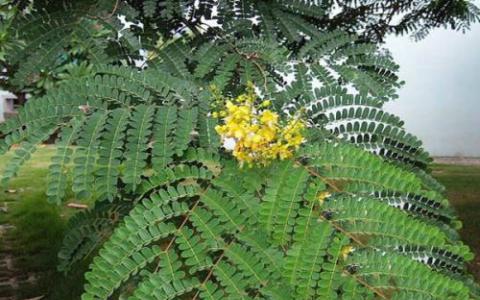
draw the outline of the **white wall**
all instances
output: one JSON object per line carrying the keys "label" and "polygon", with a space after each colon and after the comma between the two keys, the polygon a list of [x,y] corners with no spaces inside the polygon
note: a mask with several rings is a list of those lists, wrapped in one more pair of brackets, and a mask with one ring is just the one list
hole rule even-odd
{"label": "white wall", "polygon": [[0,98],[0,123],[5,121],[4,116],[4,112],[5,102],[3,98]]}
{"label": "white wall", "polygon": [[11,93],[6,91],[0,90],[0,122],[4,122],[5,118],[5,113],[8,113],[13,111],[13,99],[17,99],[15,95]]}

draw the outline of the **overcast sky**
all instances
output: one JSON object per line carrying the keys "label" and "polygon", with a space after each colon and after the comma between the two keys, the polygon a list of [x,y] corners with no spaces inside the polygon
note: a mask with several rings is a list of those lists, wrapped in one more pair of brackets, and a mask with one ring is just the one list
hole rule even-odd
{"label": "overcast sky", "polygon": [[387,40],[386,46],[392,53],[396,61],[400,66],[400,77],[407,82],[399,93],[399,99],[386,105],[386,110],[400,116],[405,122],[406,129],[424,141],[425,148],[433,155],[453,155],[480,156],[480,24],[476,24],[471,31],[464,33],[441,29],[435,29],[426,39],[414,43],[409,37],[392,37]]}

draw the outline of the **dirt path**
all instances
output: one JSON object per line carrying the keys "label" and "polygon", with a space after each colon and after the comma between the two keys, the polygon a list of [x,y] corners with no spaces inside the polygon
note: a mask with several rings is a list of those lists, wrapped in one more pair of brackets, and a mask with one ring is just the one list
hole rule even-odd
{"label": "dirt path", "polygon": [[444,164],[459,165],[463,165],[480,166],[480,157],[470,157],[450,156],[440,156],[436,157],[433,157],[435,163]]}

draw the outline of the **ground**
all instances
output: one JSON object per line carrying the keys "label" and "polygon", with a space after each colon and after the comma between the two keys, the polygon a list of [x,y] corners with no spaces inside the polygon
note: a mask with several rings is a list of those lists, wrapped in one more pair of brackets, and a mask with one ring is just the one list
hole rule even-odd
{"label": "ground", "polygon": [[[50,158],[55,150],[49,146],[37,150],[32,159],[23,166],[17,177],[12,180],[7,189],[0,190],[0,230],[0,300],[7,299],[26,299],[49,294],[48,299],[62,300],[67,299],[77,299],[83,285],[82,271],[87,267],[85,266],[72,275],[73,280],[68,280],[61,274],[56,271],[57,259],[56,254],[61,244],[66,222],[77,210],[65,206],[58,206],[48,203],[45,196],[45,192]],[[10,155],[0,157],[0,173],[10,157]],[[12,290],[16,291],[14,296]]]}
{"label": "ground", "polygon": [[[67,280],[64,275],[56,272],[56,254],[60,246],[67,219],[77,211],[66,206],[56,206],[48,203],[45,198],[45,192],[49,159],[55,150],[50,147],[44,147],[39,149],[32,160],[27,163],[17,177],[13,179],[8,189],[0,191],[0,214],[0,238],[0,300],[7,299],[16,299],[5,296],[14,296],[11,291],[12,285],[17,292],[16,298],[22,299],[48,295],[46,298],[55,300],[76,299],[83,286],[83,271],[87,268],[86,264],[77,269],[75,273]],[[467,166],[437,164],[433,166],[433,175],[447,187],[448,196],[464,224],[461,234],[465,242],[470,245],[477,256],[476,260],[471,263],[470,268],[477,278],[480,279],[480,240],[478,236],[480,229],[480,166]],[[0,173],[8,160],[10,156],[2,156],[0,160]],[[76,200],[70,199],[67,203]]]}
{"label": "ground", "polygon": [[480,165],[457,165],[435,164],[433,167],[433,174],[447,189],[447,195],[457,212],[463,223],[463,227],[460,232],[461,236],[465,243],[471,247],[475,254],[475,260],[469,265],[470,269],[474,274],[478,281],[480,277],[480,221]]}

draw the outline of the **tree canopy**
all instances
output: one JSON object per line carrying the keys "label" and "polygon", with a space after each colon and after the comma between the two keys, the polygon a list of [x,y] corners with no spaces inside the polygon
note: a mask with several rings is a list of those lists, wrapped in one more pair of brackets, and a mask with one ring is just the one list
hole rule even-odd
{"label": "tree canopy", "polygon": [[[233,30],[238,38],[245,37],[253,33],[257,36],[273,38],[282,46],[294,52],[299,50],[311,36],[312,32],[338,30],[359,35],[359,40],[376,42],[383,41],[387,35],[411,34],[420,39],[436,27],[447,27],[457,30],[465,30],[479,19],[479,10],[471,1],[463,0],[427,1],[291,1],[216,1],[212,0],[188,1],[79,1],[73,2],[30,0],[16,1],[3,1],[0,15],[3,20],[0,30],[1,34],[0,59],[4,66],[3,86],[19,92],[28,86],[27,91],[34,92],[50,87],[55,82],[71,75],[78,76],[89,72],[88,64],[125,59],[131,64],[141,48],[153,47],[178,35],[201,32],[205,38],[215,38],[219,31],[208,27],[213,24],[221,25],[225,34]],[[28,55],[42,57],[35,60],[38,70],[34,72],[26,72],[21,65]],[[24,47],[42,28],[55,30],[49,35],[44,35],[28,48]],[[118,19],[120,15],[137,25],[127,30]],[[52,14],[53,18],[43,18],[27,26],[28,20]],[[56,18],[59,10],[70,11],[69,15]],[[121,38],[117,36],[122,29]],[[138,41],[139,33],[142,41]]]}

